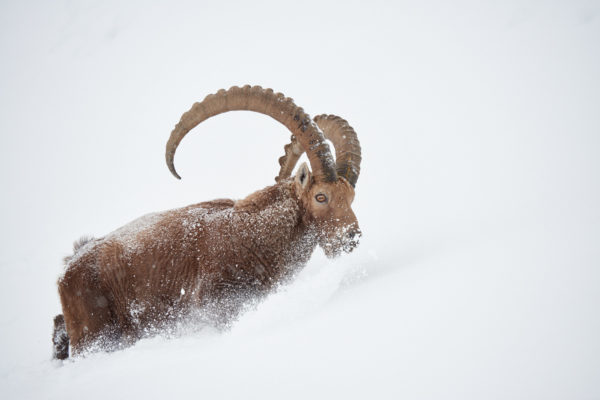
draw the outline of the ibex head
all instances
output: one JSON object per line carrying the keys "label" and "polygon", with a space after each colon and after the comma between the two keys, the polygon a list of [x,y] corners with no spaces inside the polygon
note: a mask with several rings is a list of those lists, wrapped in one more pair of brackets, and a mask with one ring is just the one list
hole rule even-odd
{"label": "ibex head", "polygon": [[304,223],[308,226],[313,228],[319,243],[328,257],[338,256],[341,251],[351,252],[357,245],[360,232],[357,219],[351,207],[355,195],[353,186],[344,178],[339,176],[336,182],[328,182],[318,181],[314,179],[307,165],[303,163],[297,172],[294,183],[305,211],[303,217]]}
{"label": "ibex head", "polygon": [[[333,144],[336,152],[335,180],[313,179],[306,163],[302,164],[296,174],[296,185],[306,211],[305,218],[307,224],[315,225],[320,245],[329,257],[337,256],[341,251],[351,252],[358,244],[358,240],[361,234],[356,217],[351,207],[355,194],[354,189],[360,172],[361,150],[357,135],[353,128],[343,119],[334,115],[318,115],[314,120],[323,133],[325,138],[330,140]],[[280,181],[290,175],[298,160],[304,151],[296,137],[292,136],[291,143],[285,146],[285,155],[279,159],[281,169],[276,181]]]}
{"label": "ibex head", "polygon": [[[300,156],[306,151],[312,172],[305,163],[299,168],[293,184],[304,211],[302,219],[307,226],[313,229],[320,245],[329,257],[337,256],[341,251],[351,252],[357,245],[360,232],[356,217],[351,207],[354,196],[354,189],[360,172],[361,150],[356,133],[345,120],[333,115],[319,115],[313,120],[289,98],[280,93],[275,93],[270,89],[264,89],[258,86],[245,86],[223,90],[208,96],[201,103],[195,103],[191,109],[183,115],[171,134],[166,150],[167,165],[175,177],[180,178],[174,167],[174,154],[179,143],[190,130],[203,121],[215,115],[232,110],[247,110],[262,113],[275,119],[287,127],[292,133],[291,143],[285,146],[285,155],[279,159],[281,169],[276,181],[280,182],[290,176]],[[325,138],[329,139],[335,147],[336,155],[335,163]]]}

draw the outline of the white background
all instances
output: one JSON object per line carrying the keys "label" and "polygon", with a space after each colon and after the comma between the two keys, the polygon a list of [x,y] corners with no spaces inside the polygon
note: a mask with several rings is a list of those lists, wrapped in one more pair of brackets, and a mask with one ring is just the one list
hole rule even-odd
{"label": "white background", "polygon": [[[600,5],[598,1],[361,1],[330,2],[86,1],[5,1],[0,4],[0,388],[1,398],[217,398],[600,399],[600,63]],[[164,145],[173,126],[192,103],[219,89],[244,84],[268,86],[291,97],[310,114],[333,113],[345,117],[358,132],[364,155],[354,208],[365,235],[358,251],[330,263],[319,249],[297,280],[248,313],[226,334],[203,331],[169,339],[157,337],[120,352],[60,363],[50,361],[52,318],[61,311],[55,285],[73,241],[83,235],[102,236],[140,215],[220,197],[240,198],[273,182],[289,132],[266,116],[241,112],[215,117],[193,131],[182,143],[175,162],[183,181],[174,180],[164,163]]]}

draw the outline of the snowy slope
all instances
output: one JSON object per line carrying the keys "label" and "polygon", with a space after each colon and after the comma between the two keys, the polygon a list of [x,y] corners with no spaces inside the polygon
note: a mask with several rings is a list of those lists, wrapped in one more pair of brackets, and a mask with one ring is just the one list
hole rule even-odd
{"label": "snowy slope", "polygon": [[[5,2],[0,5],[0,173],[2,192],[0,199],[0,398],[163,398],[167,397],[248,398],[589,399],[600,397],[600,163],[597,158],[600,147],[600,5],[597,1],[421,2],[310,2],[302,5],[282,2],[103,2],[91,1]],[[174,180],[164,164],[164,144],[173,125],[192,103],[223,87],[248,83],[271,87],[292,97],[310,114],[335,113],[349,120],[360,136],[364,157],[354,208],[365,235],[358,250],[331,263],[318,251],[298,279],[243,316],[228,333],[220,334],[207,329],[145,340],[128,350],[63,363],[50,362],[51,319],[60,309],[55,283],[72,242],[83,234],[102,236],[140,215],[219,197],[239,198],[272,183],[289,133],[269,118],[249,113],[234,113],[209,120],[186,138],[175,159],[183,181]]]}

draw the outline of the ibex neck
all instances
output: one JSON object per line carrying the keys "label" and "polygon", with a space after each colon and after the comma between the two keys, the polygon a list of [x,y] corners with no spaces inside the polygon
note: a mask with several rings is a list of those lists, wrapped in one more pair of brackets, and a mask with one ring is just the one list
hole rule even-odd
{"label": "ibex neck", "polygon": [[307,262],[316,247],[317,240],[310,227],[305,224],[303,216],[304,211],[301,200],[297,194],[293,179],[289,179],[258,191],[235,203],[234,208],[236,214],[246,214],[246,222],[251,224],[256,232],[261,230],[263,234],[249,236],[248,239],[254,242],[252,246],[256,252],[261,254],[270,264],[284,267],[285,271],[279,271],[284,275],[288,275]]}

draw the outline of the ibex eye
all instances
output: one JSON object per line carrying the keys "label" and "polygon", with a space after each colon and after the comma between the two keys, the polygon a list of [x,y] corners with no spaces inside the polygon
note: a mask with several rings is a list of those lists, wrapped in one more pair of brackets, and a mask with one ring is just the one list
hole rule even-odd
{"label": "ibex eye", "polygon": [[327,196],[323,194],[317,194],[315,197],[315,198],[318,202],[323,203],[327,201]]}

